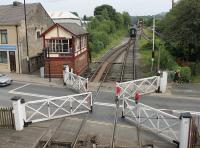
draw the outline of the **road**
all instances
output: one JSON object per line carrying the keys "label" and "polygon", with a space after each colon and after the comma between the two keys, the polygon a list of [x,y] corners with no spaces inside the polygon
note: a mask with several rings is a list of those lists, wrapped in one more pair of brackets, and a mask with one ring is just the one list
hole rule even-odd
{"label": "road", "polygon": [[[15,96],[20,96],[26,100],[24,101],[31,101],[41,99],[45,99],[49,97],[58,96],[64,96],[73,94],[77,93],[75,91],[65,88],[52,87],[41,85],[33,84],[29,84],[18,82],[13,82],[13,84],[9,86],[4,87],[0,87],[0,106],[11,106],[12,104],[11,100],[10,99]],[[195,111],[200,112],[200,105],[199,107],[200,100],[197,99],[199,98],[191,98],[191,93],[186,93],[188,94],[183,97],[178,97],[175,95],[169,96],[171,95],[159,94],[158,96],[154,95],[148,95],[142,96],[141,102],[145,104],[159,109],[180,110],[191,111]],[[101,91],[95,100],[95,109],[97,110],[93,110],[96,112],[95,117],[96,118],[100,120],[110,120],[110,116],[114,117],[113,116],[113,111],[115,107],[115,95],[113,92],[105,91]],[[189,88],[185,86],[185,87],[175,89],[174,87],[173,89],[173,93],[174,95],[177,91],[179,95],[182,90],[184,93],[186,88],[188,92],[192,92]],[[198,95],[198,91],[194,91],[198,89],[198,87],[196,86],[191,86],[193,89],[193,95],[194,97],[196,92],[197,94],[195,95]],[[95,92],[93,92],[94,97],[95,96]]]}
{"label": "road", "polygon": [[[42,85],[17,82],[13,82],[13,84],[9,86],[3,87],[0,88],[0,106],[12,106],[11,98],[15,96],[20,96],[25,99],[26,102],[35,100],[44,99],[55,96],[64,96],[73,94],[77,93],[74,91],[66,88],[58,87],[51,87]],[[142,96],[141,102],[150,106],[161,109],[180,110],[195,111],[200,112],[199,102],[198,98],[191,98],[191,94],[188,94],[183,97],[178,97],[174,94],[180,94],[181,91],[185,91],[186,88],[188,92],[191,92],[188,87],[184,87],[180,88],[173,88],[173,92],[173,96],[161,94],[157,95],[159,96],[153,95],[148,95]],[[97,124],[103,126],[108,126],[112,127],[113,121],[115,114],[115,94],[109,90],[107,91],[101,91],[95,100],[95,103],[93,113],[89,115],[88,119],[90,123]],[[125,131],[128,127],[133,127],[132,123],[120,118],[121,114],[121,107],[119,111],[118,125],[117,123],[118,128],[123,127]],[[158,137],[149,133],[142,134],[146,139],[156,141],[161,141]],[[192,95],[198,95],[198,93],[198,91],[194,91],[199,87],[193,87],[193,92],[197,93]],[[81,116],[77,116],[74,118],[81,118]],[[95,96],[95,92],[93,92],[93,96]],[[119,135],[119,130],[118,133]]]}

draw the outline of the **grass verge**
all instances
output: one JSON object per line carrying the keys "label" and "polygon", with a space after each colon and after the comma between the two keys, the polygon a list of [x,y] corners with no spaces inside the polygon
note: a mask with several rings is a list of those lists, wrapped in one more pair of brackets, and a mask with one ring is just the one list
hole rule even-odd
{"label": "grass verge", "polygon": [[196,75],[198,76],[192,76],[192,82],[195,83],[200,83],[200,75]]}

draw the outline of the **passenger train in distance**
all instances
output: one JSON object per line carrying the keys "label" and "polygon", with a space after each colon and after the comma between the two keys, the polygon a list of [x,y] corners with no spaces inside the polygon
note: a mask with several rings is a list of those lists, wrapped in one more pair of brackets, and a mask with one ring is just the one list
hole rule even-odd
{"label": "passenger train in distance", "polygon": [[137,31],[136,27],[132,26],[133,27],[130,27],[129,31],[129,35],[131,38],[135,38],[137,33]]}

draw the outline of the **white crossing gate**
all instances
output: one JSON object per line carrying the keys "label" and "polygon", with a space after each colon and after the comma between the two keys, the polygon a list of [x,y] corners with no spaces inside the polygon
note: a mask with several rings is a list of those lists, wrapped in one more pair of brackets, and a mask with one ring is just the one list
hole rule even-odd
{"label": "white crossing gate", "polygon": [[76,90],[78,90],[80,92],[87,92],[88,80],[88,78],[84,78],[73,73],[73,69],[70,69],[68,65],[66,65],[64,71],[63,69],[63,74],[64,84],[65,84],[75,89]]}
{"label": "white crossing gate", "polygon": [[179,141],[180,123],[180,119],[177,117],[159,110],[146,105],[141,103],[136,104],[134,100],[128,99],[123,99],[123,107],[122,116],[130,120],[136,124],[153,132],[167,139],[172,142],[177,141]]}
{"label": "white crossing gate", "polygon": [[59,118],[88,112],[88,111],[92,111],[93,101],[91,92],[86,92],[88,93],[85,93],[73,95],[58,97],[47,99],[32,101],[26,102],[24,105],[25,118],[25,122],[33,122],[31,123],[42,121]]}
{"label": "white crossing gate", "polygon": [[158,76],[152,76],[154,77],[150,77],[136,80],[119,83],[116,83],[116,92],[118,99],[125,98],[129,98],[133,97],[136,92],[139,92],[141,94],[146,94],[156,92],[154,91],[158,90],[159,85],[160,81],[160,77]]}

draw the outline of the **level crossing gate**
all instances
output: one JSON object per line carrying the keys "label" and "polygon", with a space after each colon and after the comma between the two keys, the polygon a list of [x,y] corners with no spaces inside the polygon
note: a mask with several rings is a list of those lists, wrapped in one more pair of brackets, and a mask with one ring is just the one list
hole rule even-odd
{"label": "level crossing gate", "polygon": [[157,109],[151,107],[147,105],[140,103],[136,104],[134,100],[128,99],[123,99],[123,107],[122,116],[125,117],[130,120],[136,124],[153,132],[171,141],[171,142],[178,141],[179,141],[180,121],[180,119],[176,116],[171,115]]}
{"label": "level crossing gate", "polygon": [[26,102],[20,97],[16,97],[12,98],[13,104],[13,110],[15,122],[15,129],[18,130],[23,130],[24,126],[30,124],[28,123],[33,123],[43,121],[60,118],[63,117],[80,114],[85,113],[92,111],[93,105],[93,103],[92,92],[87,92],[85,93],[72,95],[52,98],[33,101]]}
{"label": "level crossing gate", "polygon": [[63,73],[63,80],[65,85],[67,85],[80,92],[87,92],[88,80],[88,78],[84,78],[73,73],[73,69],[70,69],[68,65],[67,64],[64,68]]}
{"label": "level crossing gate", "polygon": [[58,97],[53,98],[27,102],[24,104],[25,114],[25,122],[37,122],[42,121],[59,118],[78,114],[85,113],[92,110],[92,93],[90,92],[86,93],[73,95],[68,96]]}
{"label": "level crossing gate", "polygon": [[160,77],[158,76],[154,76],[152,77],[146,78],[130,81],[120,83],[116,83],[116,92],[118,99],[123,98],[129,98],[133,97],[136,92],[140,92],[140,94],[146,94],[156,92],[154,91],[158,90],[158,89],[160,82]]}

